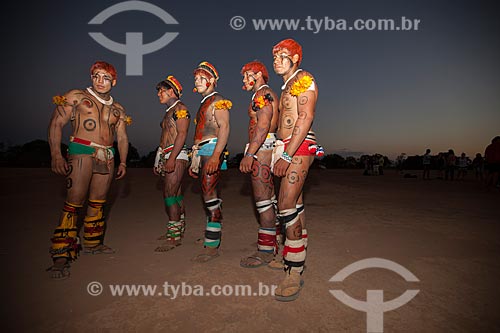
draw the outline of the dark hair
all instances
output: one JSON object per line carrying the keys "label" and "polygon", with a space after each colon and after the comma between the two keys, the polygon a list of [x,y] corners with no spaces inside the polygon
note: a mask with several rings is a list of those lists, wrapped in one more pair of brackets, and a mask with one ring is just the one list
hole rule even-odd
{"label": "dark hair", "polygon": [[161,89],[162,88],[164,88],[168,90],[169,89],[173,89],[173,87],[171,85],[164,81],[160,81],[156,86],[156,89],[157,91]]}

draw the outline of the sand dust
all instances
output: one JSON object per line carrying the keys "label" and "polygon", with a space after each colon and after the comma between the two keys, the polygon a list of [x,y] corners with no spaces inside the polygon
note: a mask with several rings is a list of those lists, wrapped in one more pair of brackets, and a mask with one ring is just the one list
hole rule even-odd
{"label": "sand dust", "polygon": [[[498,310],[500,267],[498,259],[500,252],[500,195],[497,191],[487,192],[471,178],[461,182],[428,181],[401,178],[395,171],[388,170],[384,176],[361,176],[362,170],[312,170],[306,184],[305,209],[308,223],[309,243],[304,287],[298,300],[292,303],[281,303],[268,296],[165,296],[163,284],[203,287],[205,291],[217,285],[250,285],[258,293],[259,283],[268,287],[279,282],[285,273],[264,268],[252,269],[239,268],[240,258],[254,251],[257,235],[248,177],[233,169],[223,173],[223,208],[224,220],[221,256],[208,264],[197,264],[189,260],[201,250],[194,240],[202,235],[205,220],[198,186],[189,177],[185,178],[185,199],[187,206],[187,230],[183,245],[168,253],[155,253],[156,239],[164,230],[167,220],[157,179],[149,169],[129,169],[126,179],[114,183],[111,190],[106,243],[118,250],[114,255],[82,256],[71,266],[71,277],[64,281],[51,281],[45,270],[51,263],[48,251],[50,239],[65,198],[64,179],[51,173],[49,169],[4,169],[0,170],[3,232],[0,249],[3,271],[2,294],[8,298],[2,307],[3,328],[18,332],[48,331],[151,332],[183,331],[190,332],[252,332],[256,331],[329,332],[366,332],[366,314],[344,305],[330,294],[329,289],[339,289],[360,300],[366,300],[366,290],[384,290],[384,300],[396,298],[409,288],[421,290],[416,297],[404,306],[384,314],[384,332],[491,332],[500,330],[500,314]],[[359,271],[342,282],[328,282],[342,268],[359,260],[374,257],[395,261],[413,273],[421,282],[408,282],[396,273],[378,268]],[[110,286],[120,284],[152,285],[157,288],[154,296],[111,296]],[[100,296],[90,296],[86,287],[96,280],[105,288]]]}

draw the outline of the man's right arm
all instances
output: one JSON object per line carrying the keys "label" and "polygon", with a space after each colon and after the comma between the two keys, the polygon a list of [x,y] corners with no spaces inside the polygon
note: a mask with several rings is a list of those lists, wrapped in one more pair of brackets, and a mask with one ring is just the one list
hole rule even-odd
{"label": "man's right arm", "polygon": [[69,102],[75,99],[75,91],[71,91],[62,96],[55,96],[53,102],[57,105],[53,112],[51,120],[49,124],[48,133],[48,141],[50,146],[52,171],[61,175],[66,175],[68,170],[68,166],[66,161],[63,157],[61,152],[62,132],[63,127],[70,121],[74,105]]}
{"label": "man's right arm", "polygon": [[270,128],[273,112],[272,100],[270,103],[263,106],[260,110],[256,111],[257,123],[250,142],[246,153],[240,163],[240,171],[246,173],[251,172],[255,155],[265,141]]}
{"label": "man's right arm", "polygon": [[188,132],[190,123],[190,115],[187,109],[182,108],[184,107],[179,107],[179,110],[175,111],[175,119],[177,131],[176,137],[174,141],[174,146],[167,161],[165,165],[165,171],[169,173],[175,171],[175,163],[178,156],[183,148],[184,147]]}

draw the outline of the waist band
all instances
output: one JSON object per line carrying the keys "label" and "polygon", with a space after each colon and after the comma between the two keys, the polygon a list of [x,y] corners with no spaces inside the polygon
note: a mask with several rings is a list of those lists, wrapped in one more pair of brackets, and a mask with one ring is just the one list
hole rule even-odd
{"label": "waist band", "polygon": [[71,155],[77,155],[81,154],[86,155],[95,155],[96,160],[107,161],[112,160],[115,153],[115,149],[111,146],[106,146],[95,143],[91,141],[73,137],[71,135],[70,139],[70,143],[68,147],[68,153]]}

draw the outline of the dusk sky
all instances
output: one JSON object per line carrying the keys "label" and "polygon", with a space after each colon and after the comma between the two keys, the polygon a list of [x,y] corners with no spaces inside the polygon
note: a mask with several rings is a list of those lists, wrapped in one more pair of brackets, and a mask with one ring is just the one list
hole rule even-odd
{"label": "dusk sky", "polygon": [[[1,123],[0,142],[9,145],[21,144],[36,139],[46,139],[49,120],[54,107],[51,97],[75,88],[90,86],[89,69],[95,60],[110,61],[118,70],[118,82],[111,95],[125,107],[134,122],[128,129],[129,139],[142,156],[157,148],[160,135],[160,122],[166,109],[158,102],[155,85],[169,74],[176,76],[184,87],[183,99],[194,117],[202,97],[193,92],[192,70],[203,60],[213,63],[221,75],[217,90],[234,103],[231,111],[231,133],[228,146],[232,155],[242,151],[247,140],[247,109],[251,94],[242,90],[240,70],[245,63],[257,59],[265,63],[270,73],[270,85],[278,94],[283,81],[272,71],[272,46],[284,38],[294,38],[304,47],[301,67],[315,76],[320,91],[313,128],[326,153],[382,153],[394,159],[399,153],[423,154],[427,147],[435,153],[453,148],[457,154],[464,152],[471,156],[483,150],[493,137],[500,134],[500,22],[495,1],[315,1],[146,1],[159,7],[172,16],[179,24],[165,24],[158,16],[142,11],[126,11],[110,17],[100,25],[87,24],[101,11],[122,1],[59,1],[9,2],[3,10],[7,21],[3,22],[4,119]],[[88,32],[101,32],[116,43],[125,43],[125,32],[143,32],[144,43],[154,42],[166,32],[179,32],[174,41],[157,51],[143,56],[142,75],[126,75],[126,55],[113,52],[95,41]],[[356,19],[394,19],[398,26],[402,17],[420,20],[417,31],[380,31],[330,30],[310,31],[305,21],[308,16],[315,19],[345,20],[351,27]],[[252,19],[301,19],[299,30],[255,30]],[[245,18],[246,26],[241,30],[231,29],[230,19],[238,15]],[[195,126],[192,122],[187,144],[192,145]],[[65,138],[67,144],[69,123]]]}

